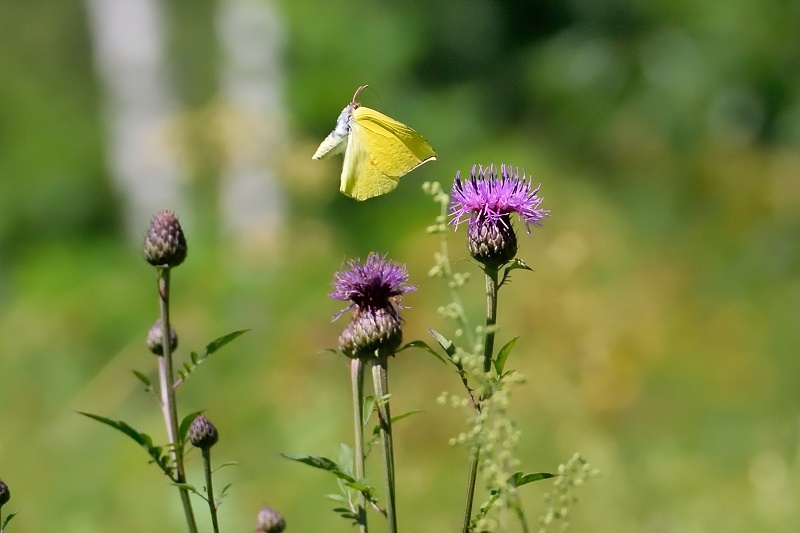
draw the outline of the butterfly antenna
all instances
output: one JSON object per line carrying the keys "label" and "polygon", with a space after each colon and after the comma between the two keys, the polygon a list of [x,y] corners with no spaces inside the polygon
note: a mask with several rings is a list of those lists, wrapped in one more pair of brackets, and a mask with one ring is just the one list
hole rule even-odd
{"label": "butterfly antenna", "polygon": [[368,83],[357,88],[353,97],[351,103],[355,104],[356,102],[356,97],[357,99],[359,93],[364,89],[368,87]]}

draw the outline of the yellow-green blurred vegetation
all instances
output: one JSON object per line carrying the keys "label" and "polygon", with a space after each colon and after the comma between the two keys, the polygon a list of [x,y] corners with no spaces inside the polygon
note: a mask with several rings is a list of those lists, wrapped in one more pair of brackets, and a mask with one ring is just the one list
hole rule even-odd
{"label": "yellow-green blurred vegetation", "polygon": [[[418,291],[407,295],[405,338],[429,340],[428,326],[451,335],[454,327],[435,312],[448,298],[439,280],[427,278],[438,240],[425,233],[438,208],[420,189],[424,180],[450,181],[476,163],[512,163],[532,175],[553,215],[521,240],[520,255],[536,272],[515,272],[512,286],[500,292],[500,342],[521,336],[508,363],[529,379],[514,391],[512,412],[524,434],[519,452],[525,471],[550,471],[578,450],[603,473],[579,491],[572,532],[795,532],[800,525],[800,3],[780,0],[596,1],[282,1],[285,95],[290,138],[281,148],[279,177],[289,199],[285,229],[245,250],[226,239],[215,211],[216,163],[203,143],[206,113],[217,103],[219,59],[212,0],[165,0],[170,78],[197,133],[184,149],[194,156],[185,224],[190,258],[173,273],[173,314],[182,356],[230,330],[252,330],[204,363],[179,394],[181,412],[203,409],[221,432],[213,460],[243,463],[218,472],[217,487],[235,483],[219,512],[224,531],[251,531],[259,507],[267,503],[283,512],[291,531],[351,531],[323,496],[337,491],[332,477],[278,457],[278,452],[334,455],[338,441],[351,441],[349,378],[345,360],[322,350],[334,346],[345,321],[330,323],[341,304],[327,298],[333,273],[346,260],[378,250],[405,264]],[[75,0],[0,2],[0,475],[13,492],[3,514],[19,508],[10,532],[183,531],[178,493],[130,440],[74,413],[80,409],[123,420],[164,441],[159,411],[129,370],[155,374],[155,362],[143,342],[156,315],[155,274],[125,230],[120,198],[109,177],[105,119],[84,4]],[[434,403],[441,391],[460,392],[457,375],[428,355],[407,350],[391,363],[392,411],[427,410],[396,425],[399,524],[404,532],[456,531],[460,525],[468,451],[446,443],[466,427],[461,413]],[[360,204],[337,192],[341,159],[313,163],[310,156],[358,85],[370,83],[361,101],[417,128],[437,150],[440,159],[408,174],[394,193]],[[466,296],[473,320],[481,317],[482,283],[476,266],[461,260],[456,267],[474,274]],[[533,522],[543,511],[546,480],[524,487],[525,510]],[[454,260],[466,255],[462,228],[449,238]],[[201,486],[200,454],[191,453],[190,475]],[[196,500],[197,520],[209,531],[205,508]],[[378,463],[371,464],[371,479],[382,487]]]}

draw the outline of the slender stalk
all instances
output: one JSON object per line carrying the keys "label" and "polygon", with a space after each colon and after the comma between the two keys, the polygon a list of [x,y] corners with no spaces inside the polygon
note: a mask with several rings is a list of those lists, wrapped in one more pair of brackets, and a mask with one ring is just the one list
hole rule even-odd
{"label": "slender stalk", "polygon": [[486,297],[487,301],[486,320],[486,334],[484,348],[484,362],[483,369],[485,373],[490,372],[492,367],[493,348],[494,346],[498,290],[498,269],[486,266],[484,270],[485,274]]}
{"label": "slender stalk", "polygon": [[[169,335],[170,330],[169,307],[170,268],[158,268],[158,288],[160,300],[160,309],[162,324],[162,337],[163,355],[159,357],[159,376],[162,410],[169,440],[172,445],[172,456],[175,466],[175,473],[172,479],[177,483],[182,484],[186,482],[186,477],[183,456],[183,448],[179,441],[177,407],[174,386],[174,377],[172,356]],[[187,526],[190,533],[198,533],[190,499],[189,491],[183,487],[178,487],[187,522]]]}
{"label": "slender stalk", "polygon": [[[350,364],[354,420],[355,475],[358,480],[363,479],[365,475],[363,441],[364,417],[363,409],[364,369],[364,365],[362,360],[358,358],[353,358]],[[366,506],[364,495],[359,490],[357,498],[357,519],[360,533],[368,533],[367,521]]]}
{"label": "slender stalk", "polygon": [[[498,268],[485,266],[486,306],[486,330],[484,345],[483,372],[488,374],[492,368],[493,351],[494,347],[498,289]],[[480,449],[479,436],[476,437],[471,454],[467,493],[462,530],[463,533],[469,533],[470,526],[478,466],[480,458]],[[491,388],[485,387],[476,406],[476,415],[480,415],[485,401],[491,396]]]}
{"label": "slender stalk", "polygon": [[397,527],[395,493],[395,479],[391,419],[388,395],[388,363],[386,355],[371,358],[373,381],[378,409],[385,476],[386,495],[387,529],[387,533],[397,533]]}
{"label": "slender stalk", "polygon": [[207,500],[209,507],[212,523],[214,533],[219,533],[216,502],[215,501],[212,483],[212,475],[210,455],[210,447],[203,447],[202,452],[204,466],[206,485]]}
{"label": "slender stalk", "polygon": [[[455,281],[449,257],[448,236],[448,231],[440,231],[440,261],[445,279],[449,288],[451,300],[455,305],[458,316],[457,319],[460,324],[470,346],[474,346],[475,342],[473,330],[466,315],[459,291],[459,286]],[[441,203],[441,215],[442,220],[446,220],[448,211],[449,201],[449,196],[442,192],[447,199]]]}

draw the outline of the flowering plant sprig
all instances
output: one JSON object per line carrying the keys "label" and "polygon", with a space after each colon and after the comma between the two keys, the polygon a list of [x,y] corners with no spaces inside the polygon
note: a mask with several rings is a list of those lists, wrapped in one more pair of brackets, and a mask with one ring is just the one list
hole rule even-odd
{"label": "flowering plant sprig", "polygon": [[[2,518],[2,507],[10,501],[11,495],[10,490],[6,483],[0,478],[0,518]],[[18,510],[10,513],[6,516],[5,520],[0,520],[0,533],[3,533],[6,529],[7,525],[16,514],[18,514]]]}
{"label": "flowering plant sprig", "polygon": [[[204,360],[247,331],[243,330],[230,333],[210,342],[202,353],[191,352],[189,360],[180,367],[176,375],[173,355],[178,345],[178,336],[170,321],[170,273],[186,259],[188,250],[186,238],[177,217],[171,211],[162,211],[153,218],[144,240],[143,250],[146,261],[155,267],[157,275],[157,290],[160,314],[148,333],[146,342],[148,349],[157,357],[159,381],[156,387],[145,373],[134,371],[136,378],[145,385],[145,391],[153,394],[160,405],[167,433],[168,443],[162,446],[154,445],[153,440],[148,434],[138,431],[125,422],[85,412],[80,413],[122,432],[143,447],[154,462],[178,489],[189,533],[197,533],[197,526],[190,498],[190,492],[198,495],[209,504],[212,527],[215,533],[219,531],[216,512],[219,502],[214,497],[210,476],[210,448],[218,438],[216,428],[202,415],[197,412],[190,413],[179,420],[176,394],[178,389]],[[185,463],[185,447],[190,442],[202,450],[206,475],[206,495],[187,481]],[[226,493],[226,486],[220,493],[220,498]]]}
{"label": "flowering plant sprig", "polygon": [[[540,208],[542,200],[529,177],[512,166],[502,165],[498,172],[494,166],[484,167],[474,166],[469,177],[464,179],[457,173],[449,195],[436,184],[428,184],[428,191],[440,205],[441,213],[428,232],[440,234],[441,249],[431,275],[445,278],[451,291],[452,303],[444,308],[444,315],[457,321],[456,338],[466,335],[469,346],[463,348],[436,331],[432,333],[455,367],[464,386],[472,409],[472,429],[453,441],[471,444],[471,452],[467,492],[462,529],[463,533],[493,529],[489,513],[498,504],[511,509],[527,529],[517,490],[522,485],[554,476],[545,472],[525,474],[515,470],[518,462],[513,456],[513,447],[521,437],[507,414],[510,386],[523,380],[514,370],[506,370],[506,363],[518,338],[512,339],[495,352],[498,294],[514,269],[531,270],[517,255],[519,244],[512,220],[514,216],[524,223],[528,232],[549,216],[549,211]],[[470,327],[459,294],[469,277],[452,271],[447,246],[447,225],[458,226],[467,223],[467,248],[472,258],[480,265],[485,280],[486,316],[484,324],[474,329]],[[477,473],[480,468],[486,479],[490,497],[473,516],[473,502]],[[462,400],[452,397],[454,405],[462,405]]]}
{"label": "flowering plant sprig", "polygon": [[[408,283],[408,274],[404,265],[396,263],[377,253],[371,253],[363,263],[359,259],[350,261],[334,275],[333,290],[329,295],[333,299],[349,302],[348,306],[334,316],[334,321],[352,309],[352,317],[339,338],[339,351],[350,359],[350,368],[353,405],[354,435],[354,450],[344,444],[339,461],[317,456],[283,456],[334,473],[345,487],[357,491],[357,497],[354,503],[348,493],[337,499],[348,507],[335,509],[345,518],[352,519],[362,532],[367,532],[366,503],[386,517],[388,531],[397,532],[394,459],[391,423],[419,411],[392,416],[390,412],[388,385],[388,358],[409,347],[426,347],[423,342],[415,341],[402,346],[402,320],[399,312],[403,295],[417,289]],[[378,414],[378,424],[372,434],[381,442],[386,496],[385,508],[379,507],[374,489],[365,478],[364,461],[375,439],[364,445],[364,429],[373,410]],[[375,396],[363,396],[364,369],[365,365],[371,366]]]}

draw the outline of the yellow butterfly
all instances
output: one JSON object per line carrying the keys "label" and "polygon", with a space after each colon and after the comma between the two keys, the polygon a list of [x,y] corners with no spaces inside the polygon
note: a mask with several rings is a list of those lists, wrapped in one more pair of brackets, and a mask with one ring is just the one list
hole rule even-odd
{"label": "yellow butterfly", "polygon": [[413,129],[377,111],[361,106],[356,100],[358,93],[368,86],[364,85],[357,89],[350,104],[344,108],[337,120],[336,127],[322,142],[311,159],[318,160],[344,151],[344,162],[341,176],[340,191],[346,195],[361,201],[390,192],[397,186],[399,178],[426,162],[436,159],[436,153],[427,141]]}

